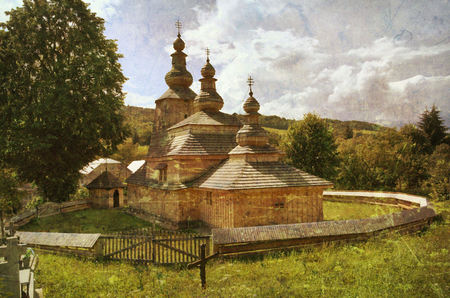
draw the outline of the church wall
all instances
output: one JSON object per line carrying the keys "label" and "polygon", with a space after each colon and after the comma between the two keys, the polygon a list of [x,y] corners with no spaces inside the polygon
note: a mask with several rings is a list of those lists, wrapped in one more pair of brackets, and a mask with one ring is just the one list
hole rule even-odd
{"label": "church wall", "polygon": [[142,209],[148,212],[162,217],[175,222],[180,222],[188,220],[200,220],[199,206],[199,197],[197,194],[196,190],[191,189],[171,190],[158,189],[130,184],[128,186],[128,204],[133,207]]}
{"label": "church wall", "polygon": [[212,227],[222,227],[220,228],[265,225],[284,224],[319,221],[323,220],[322,197],[323,187],[305,187],[303,188],[284,188],[262,189],[238,190],[234,191],[202,190],[198,193],[201,198],[200,205],[200,218]]}
{"label": "church wall", "polygon": [[199,156],[187,159],[177,160],[174,166],[174,171],[177,171],[176,175],[178,176],[179,182],[191,181],[196,178],[203,174],[210,168],[217,165],[227,157],[225,156],[219,156],[215,159],[208,158],[207,160],[204,156]]}
{"label": "church wall", "polygon": [[323,187],[281,188],[238,190],[233,191],[197,189],[167,190],[155,189],[129,184],[128,189],[128,204],[132,206],[160,216],[175,222],[180,222],[188,220],[201,220],[212,227],[219,227],[223,228],[265,225],[284,224],[319,221],[323,220],[322,195]]}
{"label": "church wall", "polygon": [[155,127],[158,131],[169,127],[181,121],[186,118],[190,115],[190,101],[181,99],[166,98],[164,99],[156,101],[155,114]]}

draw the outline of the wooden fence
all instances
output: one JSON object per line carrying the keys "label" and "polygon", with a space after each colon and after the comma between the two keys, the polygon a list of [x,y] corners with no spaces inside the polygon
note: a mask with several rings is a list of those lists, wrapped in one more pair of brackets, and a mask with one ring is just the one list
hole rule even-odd
{"label": "wooden fence", "polygon": [[64,213],[82,210],[90,208],[90,202],[87,200],[82,200],[78,201],[71,201],[67,202],[59,203],[48,202],[43,204],[37,208],[32,210],[28,209],[21,213],[11,218],[10,221],[16,229],[17,228],[24,225],[31,221],[33,218],[40,217],[45,217],[55,215],[60,213]]}
{"label": "wooden fence", "polygon": [[171,264],[180,263],[189,263],[200,259],[200,248],[202,244],[206,244],[207,250],[207,254],[211,254],[210,247],[210,236],[201,236],[196,234],[168,231],[156,231],[152,229],[141,229],[113,235],[102,235],[100,238],[104,258],[112,260],[124,260],[139,263]]}

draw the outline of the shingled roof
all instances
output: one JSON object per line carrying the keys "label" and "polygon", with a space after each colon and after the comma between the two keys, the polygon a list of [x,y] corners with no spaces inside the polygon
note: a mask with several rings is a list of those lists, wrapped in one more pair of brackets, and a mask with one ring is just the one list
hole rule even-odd
{"label": "shingled roof", "polygon": [[223,125],[230,126],[241,126],[242,124],[236,116],[220,112],[199,111],[178,123],[167,129],[170,130],[181,127],[187,125],[216,125],[225,126]]}
{"label": "shingled roof", "polygon": [[203,134],[187,133],[186,135],[182,135],[174,137],[171,141],[169,145],[169,149],[167,151],[167,155],[208,155],[212,154],[223,155],[228,154],[228,152],[236,146],[235,135],[233,134],[225,134],[221,135],[217,134]]}
{"label": "shingled roof", "polygon": [[132,184],[146,186],[148,185],[149,181],[146,180],[146,163],[144,163],[137,171],[129,176],[126,180],[126,181],[128,184]]}
{"label": "shingled roof", "polygon": [[218,166],[196,180],[192,185],[201,188],[206,188],[228,190],[265,188],[288,187],[327,186],[333,186],[331,182],[307,173],[290,166],[277,161],[271,162],[250,162],[243,159],[236,160],[228,159]]}
{"label": "shingled roof", "polygon": [[149,156],[152,157],[166,156],[183,155],[210,155],[208,154],[223,155],[228,154],[236,145],[235,134],[221,134],[223,135],[207,133],[194,133],[188,132],[188,133],[168,138],[165,134],[157,135],[152,139],[152,143],[149,148]]}
{"label": "shingled roof", "polygon": [[106,171],[105,171],[96,178],[86,186],[86,188],[91,189],[106,189],[119,188],[123,188],[124,186],[122,182],[115,176],[110,172]]}

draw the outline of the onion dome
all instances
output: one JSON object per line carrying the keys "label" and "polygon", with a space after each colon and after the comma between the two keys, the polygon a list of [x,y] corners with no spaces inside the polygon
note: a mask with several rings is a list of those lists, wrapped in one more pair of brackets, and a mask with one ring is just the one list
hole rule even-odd
{"label": "onion dome", "polygon": [[218,80],[214,78],[215,72],[214,67],[210,64],[209,55],[209,49],[206,49],[207,57],[206,63],[201,70],[201,74],[203,78],[200,79],[201,85],[201,90],[194,100],[194,108],[196,112],[201,111],[218,112],[223,106],[223,100],[216,90],[215,83]]}
{"label": "onion dome", "polygon": [[249,97],[245,102],[243,106],[245,113],[246,111],[245,119],[245,123],[243,127],[237,132],[236,139],[238,145],[243,146],[253,146],[260,147],[267,146],[268,142],[268,137],[266,131],[260,126],[259,121],[259,113],[258,113],[260,106],[257,100],[253,97],[253,93],[251,87],[253,84],[253,79],[249,76],[248,82],[250,90]]}
{"label": "onion dome", "polygon": [[168,86],[173,89],[182,88],[188,88],[193,82],[193,78],[191,74],[187,71],[186,66],[186,59],[187,55],[181,51],[185,48],[185,44],[181,37],[180,30],[181,26],[181,22],[177,21],[176,25],[178,29],[178,33],[177,38],[174,42],[173,45],[175,52],[171,54],[172,60],[172,69],[165,75],[165,80]]}

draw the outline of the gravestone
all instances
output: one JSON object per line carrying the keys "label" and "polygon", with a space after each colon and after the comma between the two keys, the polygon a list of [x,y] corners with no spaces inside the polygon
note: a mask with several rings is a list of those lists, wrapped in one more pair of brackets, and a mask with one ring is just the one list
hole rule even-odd
{"label": "gravestone", "polygon": [[0,258],[4,258],[0,262],[0,291],[6,295],[6,297],[22,297],[21,295],[20,276],[19,263],[21,255],[25,253],[26,249],[26,246],[22,244],[19,244],[19,239],[16,237],[8,237],[7,240],[7,245],[0,246]]}

